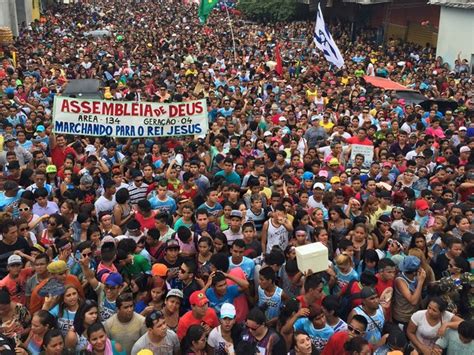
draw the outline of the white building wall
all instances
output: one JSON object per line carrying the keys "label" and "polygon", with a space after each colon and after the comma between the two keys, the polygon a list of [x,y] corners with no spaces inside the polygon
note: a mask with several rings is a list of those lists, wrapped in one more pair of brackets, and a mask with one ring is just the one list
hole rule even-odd
{"label": "white building wall", "polygon": [[14,36],[18,36],[18,24],[17,17],[15,0],[0,0],[0,27],[9,27],[12,31]]}
{"label": "white building wall", "polygon": [[32,1],[30,0],[16,0],[17,20],[20,27],[23,23],[27,25],[32,22]]}
{"label": "white building wall", "polygon": [[456,8],[441,6],[439,26],[437,48],[437,56],[441,56],[444,62],[449,64],[451,68],[454,66],[454,62],[459,52],[461,51],[461,58],[470,61],[471,66],[474,65],[474,9]]}

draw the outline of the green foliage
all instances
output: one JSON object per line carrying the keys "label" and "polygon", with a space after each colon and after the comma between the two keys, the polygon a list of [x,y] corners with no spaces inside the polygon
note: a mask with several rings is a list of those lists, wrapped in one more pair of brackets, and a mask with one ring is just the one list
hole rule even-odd
{"label": "green foliage", "polygon": [[289,21],[295,19],[297,16],[298,3],[294,0],[240,0],[237,8],[250,19],[252,20],[264,22],[283,21]]}

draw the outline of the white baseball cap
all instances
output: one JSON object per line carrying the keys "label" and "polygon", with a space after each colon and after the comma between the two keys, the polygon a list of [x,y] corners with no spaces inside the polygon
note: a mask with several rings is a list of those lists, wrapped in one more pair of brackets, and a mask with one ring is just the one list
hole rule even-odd
{"label": "white baseball cap", "polygon": [[236,311],[235,306],[229,303],[224,303],[221,307],[220,314],[220,318],[222,319],[227,318],[234,319],[236,315]]}

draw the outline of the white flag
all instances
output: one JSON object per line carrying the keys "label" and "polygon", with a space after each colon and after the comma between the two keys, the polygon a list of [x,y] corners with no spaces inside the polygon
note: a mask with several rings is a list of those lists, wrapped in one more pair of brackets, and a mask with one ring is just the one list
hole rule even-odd
{"label": "white flag", "polygon": [[314,33],[314,40],[317,48],[322,51],[327,61],[336,66],[340,69],[344,64],[344,60],[325,23],[321,9],[320,5],[319,3]]}

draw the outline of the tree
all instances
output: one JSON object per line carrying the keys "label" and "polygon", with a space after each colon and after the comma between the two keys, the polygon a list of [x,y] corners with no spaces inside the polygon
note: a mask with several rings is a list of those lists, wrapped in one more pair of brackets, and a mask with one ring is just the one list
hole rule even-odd
{"label": "tree", "polygon": [[240,0],[237,8],[250,19],[263,22],[284,21],[289,21],[295,19],[297,16],[297,9],[298,3],[294,0]]}

